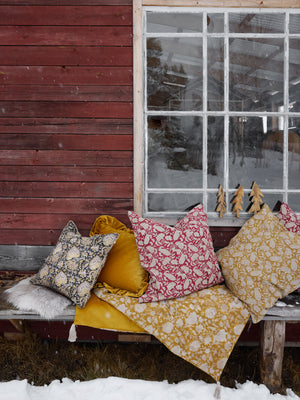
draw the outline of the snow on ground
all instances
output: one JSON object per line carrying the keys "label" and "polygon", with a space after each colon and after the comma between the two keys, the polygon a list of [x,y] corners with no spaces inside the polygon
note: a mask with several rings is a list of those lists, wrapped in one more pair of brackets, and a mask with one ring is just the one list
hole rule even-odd
{"label": "snow on ground", "polygon": [[211,400],[219,399],[220,400],[296,400],[300,399],[291,389],[288,389],[286,395],[275,394],[271,394],[265,385],[258,385],[249,381],[243,384],[237,384],[235,388],[228,388],[215,384],[208,384],[202,381],[188,380],[175,384],[170,384],[165,381],[161,382],[156,382],[141,380],[131,380],[123,378],[113,377],[108,378],[98,379],[82,382],[78,381],[74,382],[69,379],[65,378],[61,381],[56,380],[49,385],[39,387],[32,385],[25,380],[20,381],[18,380],[0,383],[0,400],[95,400],[97,399],[106,400]]}

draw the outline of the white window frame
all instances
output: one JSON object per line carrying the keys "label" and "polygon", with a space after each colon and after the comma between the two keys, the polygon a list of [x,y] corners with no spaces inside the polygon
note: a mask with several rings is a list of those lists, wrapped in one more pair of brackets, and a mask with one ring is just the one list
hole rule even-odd
{"label": "white window frame", "polygon": [[[229,0],[220,2],[219,0],[204,0],[200,1],[186,0],[133,0],[133,43],[134,49],[133,54],[134,78],[133,82],[134,86],[134,208],[137,213],[141,215],[145,215],[145,210],[143,206],[144,192],[144,166],[145,154],[144,143],[145,121],[143,120],[144,112],[143,106],[144,102],[144,85],[143,60],[146,59],[145,48],[143,41],[143,19],[144,11],[149,10],[153,7],[162,10],[166,7],[172,7],[172,11],[183,11],[183,8],[194,7],[204,9],[201,11],[207,11],[218,8],[221,12],[228,11],[232,6],[236,10],[249,12],[252,8],[256,13],[258,9],[265,9],[272,8],[268,11],[277,12],[281,9],[299,12],[300,4],[299,0],[287,0],[283,3],[282,0],[265,0],[261,6],[258,1],[252,0],[243,1],[243,7],[240,7],[241,3],[239,0]],[[226,218],[218,219],[216,213],[209,221],[210,225],[219,226],[217,225],[240,226],[245,221],[245,217],[239,219],[233,216],[228,212]],[[172,224],[177,220],[181,213],[175,216],[167,217],[167,213],[149,213],[147,216],[159,221]],[[289,96],[287,88],[288,83],[286,77],[285,84],[285,96]],[[287,182],[285,182],[281,193],[286,193]],[[227,195],[228,183],[225,182],[224,190]],[[284,176],[287,176],[286,170],[287,166],[287,161],[284,166]],[[288,58],[286,54],[285,68],[288,68]],[[282,115],[287,115],[288,110],[284,110]],[[203,193],[207,193],[204,182]],[[287,152],[287,143],[285,143],[285,151]],[[225,160],[225,168],[229,168],[228,167]],[[300,190],[294,190],[292,192],[300,192]],[[269,116],[273,116],[269,113],[265,114]],[[265,194],[269,190],[264,190]],[[286,202],[286,197],[282,199]],[[238,111],[233,113],[237,115]],[[226,117],[229,118],[228,112]]]}

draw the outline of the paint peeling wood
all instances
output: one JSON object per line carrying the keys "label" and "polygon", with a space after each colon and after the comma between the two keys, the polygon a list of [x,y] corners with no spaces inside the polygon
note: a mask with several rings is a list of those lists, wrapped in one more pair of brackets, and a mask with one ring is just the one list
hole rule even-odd
{"label": "paint peeling wood", "polygon": [[132,86],[103,86],[91,85],[87,86],[61,85],[57,86],[43,85],[40,86],[31,84],[25,85],[20,84],[14,85],[1,84],[0,87],[0,100],[13,101],[28,101],[28,97],[32,101],[72,101],[79,102],[77,101],[106,102],[132,102]]}
{"label": "paint peeling wood", "polygon": [[116,151],[123,150],[124,151],[132,150],[132,135],[74,135],[36,134],[0,134],[0,149],[17,150],[33,149],[40,150],[53,150],[57,149],[66,150],[84,150],[86,151],[96,149],[99,151],[109,150],[112,148]]}
{"label": "paint peeling wood", "polygon": [[[132,4],[132,0],[85,0],[51,0],[52,5],[70,6],[87,5],[85,6],[92,5],[100,6],[103,5],[120,5],[124,6]],[[35,5],[39,6],[41,5],[45,6],[49,5],[49,0],[0,0],[0,5]]]}
{"label": "paint peeling wood", "polygon": [[65,117],[74,118],[78,117],[87,118],[122,118],[131,117],[133,107],[132,103],[102,102],[49,102],[45,101],[41,102],[27,101],[22,102],[20,101],[11,102],[0,101],[0,116],[9,117],[32,117],[41,118],[46,117],[61,118]]}
{"label": "paint peeling wood", "polygon": [[69,66],[64,64],[61,66],[42,66],[38,67],[34,66],[0,66],[0,84],[12,85],[15,84],[23,84],[25,83],[31,85],[52,85],[56,86],[61,85],[71,85],[73,86],[76,81],[76,86],[85,85],[108,85],[112,86],[123,85],[132,85],[132,67],[81,67]]}
{"label": "paint peeling wood", "polygon": [[[28,214],[16,213],[4,215],[0,213],[0,221],[2,229],[19,230],[44,230],[43,227],[47,225],[47,229],[61,231],[64,226],[66,225],[69,220],[73,220],[80,230],[89,231],[91,228],[94,222],[102,213],[99,209],[99,213],[91,214],[80,214],[82,215],[68,213],[66,214]],[[127,214],[118,213],[114,213],[114,217],[129,225],[129,220]],[[43,221],[43,225],[41,228],[41,219]],[[0,254],[4,254],[1,251]]]}
{"label": "paint peeling wood", "polygon": [[282,362],[283,358],[285,337],[285,321],[262,321],[261,346],[261,355],[260,370],[262,382],[273,392],[280,392],[281,384]]}
{"label": "paint peeling wood", "polygon": [[83,133],[92,135],[105,134],[132,134],[133,130],[132,121],[130,118],[126,119],[111,119],[105,118],[101,119],[67,118],[18,118],[14,117],[12,118],[0,118],[0,132],[5,133],[34,133],[81,134]]}
{"label": "paint peeling wood", "polygon": [[45,151],[41,150],[0,150],[0,164],[5,166],[14,165],[69,165],[74,166],[78,165],[85,166],[109,166],[113,165],[118,166],[132,166],[133,162],[133,155],[132,151],[116,151],[112,150],[102,151],[75,151],[53,150],[49,150]]}
{"label": "paint peeling wood", "polygon": [[28,25],[32,26],[53,25],[66,25],[77,26],[104,25],[108,26],[112,25],[119,26],[132,25],[132,6],[111,6],[107,5],[103,6],[79,6],[51,5],[40,6],[12,6],[0,6],[0,25]]}
{"label": "paint peeling wood", "polygon": [[0,197],[14,197],[23,198],[35,196],[41,198],[48,198],[54,195],[57,198],[91,198],[95,199],[100,198],[115,198],[130,199],[132,196],[133,186],[131,182],[124,183],[118,182],[118,184],[107,182],[102,183],[88,182],[18,182],[0,182]]}
{"label": "paint peeling wood", "polygon": [[68,46],[73,45],[104,46],[132,46],[132,27],[117,26],[111,27],[95,26],[89,27],[53,26],[0,26],[0,41],[1,45],[60,45]]}
{"label": "paint peeling wood", "polygon": [[43,214],[47,213],[60,214],[106,214],[125,214],[127,211],[132,209],[132,199],[112,199],[107,197],[103,199],[103,198],[90,199],[86,198],[82,199],[74,198],[57,198],[54,197],[50,198],[13,198],[15,199],[5,198],[1,198],[1,213],[28,213]]}
{"label": "paint peeling wood", "polygon": [[10,45],[12,46],[0,46],[0,51],[2,60],[5,60],[5,65],[23,65],[30,66],[35,65],[39,66],[44,65],[57,65],[61,66],[65,64],[77,66],[132,66],[132,47],[118,46],[111,47],[107,46],[102,48],[101,51],[95,51],[95,46],[20,46]]}
{"label": "paint peeling wood", "polygon": [[85,167],[81,166],[22,166],[21,168],[18,166],[10,166],[8,169],[7,166],[0,166],[0,174],[1,178],[4,182],[17,181],[30,181],[41,182],[39,181],[48,182],[63,182],[67,180],[69,182],[109,182],[113,183],[118,182],[133,182],[133,172],[131,167],[102,167],[100,168],[92,166]]}

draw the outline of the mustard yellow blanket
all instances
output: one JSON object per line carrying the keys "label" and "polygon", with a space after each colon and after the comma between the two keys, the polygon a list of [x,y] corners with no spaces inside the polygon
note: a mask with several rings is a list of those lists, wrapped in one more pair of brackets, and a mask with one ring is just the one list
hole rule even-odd
{"label": "mustard yellow blanket", "polygon": [[[233,348],[248,320],[250,315],[243,303],[223,285],[216,286],[196,292],[184,297],[157,302],[139,304],[137,298],[116,295],[110,293],[104,288],[96,288],[94,292],[98,298],[114,307],[131,321],[141,332],[145,331],[153,335],[167,347],[170,351],[204,371],[218,381]],[[94,308],[94,319],[89,318],[89,311],[76,309],[75,325],[86,325],[101,328],[101,324],[97,323],[97,312]]]}

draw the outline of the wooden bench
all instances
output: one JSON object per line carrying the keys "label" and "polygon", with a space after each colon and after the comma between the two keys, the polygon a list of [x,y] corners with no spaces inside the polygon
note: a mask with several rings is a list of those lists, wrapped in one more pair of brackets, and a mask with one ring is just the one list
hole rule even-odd
{"label": "wooden bench", "polygon": [[[261,381],[273,392],[279,391],[281,384],[282,361],[284,352],[286,323],[300,323],[300,294],[292,294],[278,302],[270,309],[263,320],[260,324],[260,345],[261,349],[260,364]],[[25,274],[33,274],[41,267],[45,259],[54,246],[1,245],[0,246],[0,279],[9,276],[21,276]],[[0,308],[0,329],[3,321],[8,320],[18,331],[24,331],[25,322],[29,320],[43,321],[42,317],[31,312],[27,312],[10,308],[2,305]],[[155,339],[148,334],[127,334],[121,333],[113,338],[122,341],[145,342]],[[63,314],[54,318],[53,321],[69,321],[70,323],[74,320],[75,312],[75,306],[70,306],[65,310]],[[295,344],[300,346],[300,341]],[[2,292],[4,287],[1,288]]]}

